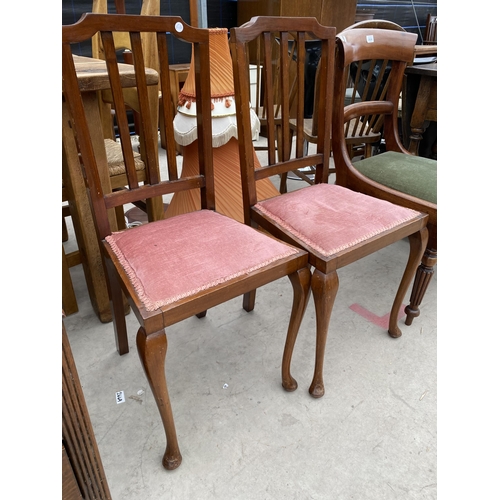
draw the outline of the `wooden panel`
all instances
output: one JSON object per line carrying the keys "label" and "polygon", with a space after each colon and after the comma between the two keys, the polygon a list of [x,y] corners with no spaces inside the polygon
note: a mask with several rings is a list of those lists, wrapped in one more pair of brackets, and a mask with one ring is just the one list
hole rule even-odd
{"label": "wooden panel", "polygon": [[294,1],[286,0],[238,0],[238,11],[237,13],[238,25],[245,23],[254,16],[269,16],[273,15],[298,17],[301,16],[305,17],[312,16],[317,18],[320,23],[329,26],[335,26],[338,32],[354,23],[357,1],[355,0],[298,0]]}
{"label": "wooden panel", "polygon": [[83,498],[80,491],[72,468],[64,446],[62,446],[62,498],[65,500],[80,500]]}
{"label": "wooden panel", "polygon": [[[98,449],[89,415],[65,328],[63,323],[62,328],[62,429],[63,455],[63,488],[67,487],[73,496],[63,497],[65,499],[71,500],[79,498],[106,500],[110,500],[111,496]],[[71,478],[72,474],[77,486],[76,490]],[[67,470],[70,463],[71,471]],[[64,458],[66,455],[67,463]]]}

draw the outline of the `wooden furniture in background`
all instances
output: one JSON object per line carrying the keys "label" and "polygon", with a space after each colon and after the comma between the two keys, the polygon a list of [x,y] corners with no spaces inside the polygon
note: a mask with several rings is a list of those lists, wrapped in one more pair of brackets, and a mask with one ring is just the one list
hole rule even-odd
{"label": "wooden furniture in background", "polygon": [[[186,80],[189,71],[190,63],[181,63],[177,64],[171,64],[169,74],[170,78],[171,96],[173,108],[173,113],[172,120],[175,115],[175,111],[177,106],[179,96],[179,92],[182,87],[182,85]],[[160,113],[159,120],[159,124],[161,143],[161,148],[166,149],[165,134],[164,136],[165,125],[163,122],[163,113]],[[182,151],[182,147],[177,144],[177,150],[180,154]]]}
{"label": "wooden furniture in background", "polygon": [[426,21],[426,28],[424,33],[424,37],[423,44],[426,45],[437,45],[437,15],[428,14]]}
{"label": "wooden furniture in background", "polygon": [[[437,122],[437,62],[423,64],[414,64],[407,67],[405,72],[406,76],[405,81],[403,126],[408,136],[408,150],[415,155],[419,155],[419,147],[426,130],[426,124],[430,121]],[[431,157],[428,151],[422,156]]]}
{"label": "wooden furniture in background", "polygon": [[[210,74],[209,29],[195,29],[184,23],[180,17],[102,16],[87,14],[78,24],[63,27],[62,39],[64,92],[68,115],[82,159],[89,188],[89,196],[109,282],[117,349],[120,354],[128,352],[127,330],[121,297],[124,292],[138,321],[137,344],[138,353],[158,407],[166,435],[167,444],[162,463],[166,469],[176,469],[182,461],[165,376],[165,362],[167,347],[165,328],[192,316],[204,317],[207,309],[244,294],[243,306],[248,311],[253,310],[252,290],[288,275],[293,289],[293,303],[282,361],[282,382],[285,390],[294,390],[298,385],[289,373],[292,351],[307,302],[310,278],[306,252],[281,242],[263,233],[215,212],[214,191],[210,83],[206,75]],[[159,82],[162,95],[171,94],[168,58],[168,33],[193,44],[196,97],[197,144],[199,161],[199,174],[183,178],[178,176],[173,125],[170,119],[173,109],[169,98],[164,100],[164,115],[168,179],[161,180],[154,145],[157,140],[157,131],[149,118],[148,105],[147,69],[139,58],[135,57],[135,79],[129,83],[136,88],[141,106],[139,114],[143,133],[141,152],[146,156],[147,182],[141,185],[137,182],[130,137],[123,133],[128,127],[121,81],[114,57],[115,49],[112,35],[114,31],[135,32],[133,53],[141,53],[140,33],[150,33],[158,38],[160,66]],[[83,96],[69,43],[80,43],[97,32],[103,38],[106,61],[110,66],[109,77],[129,182],[128,189],[112,193],[102,185],[110,181],[107,165],[92,137],[92,124],[85,115],[81,100]],[[191,189],[200,190],[202,209],[165,219],[162,214],[146,224],[113,234],[108,215],[113,208],[123,204]],[[283,330],[287,321],[283,317]]]}
{"label": "wooden furniture in background", "polygon": [[[67,254],[63,244],[62,249],[62,307],[66,317],[79,311],[76,297],[70,272],[70,268],[75,266],[81,264],[81,258],[79,250],[76,250]],[[69,237],[66,221],[66,218],[71,216],[70,208],[68,204],[68,197],[66,188],[63,185],[62,190],[62,241],[64,242],[68,241]]]}
{"label": "wooden furniture in background", "polygon": [[[422,261],[416,273],[409,305],[405,308],[407,326],[419,313],[419,307],[433,273],[433,268],[437,260],[437,161],[411,155],[404,147],[400,139],[398,124],[398,106],[406,64],[413,61],[417,34],[379,29],[353,29],[344,31],[338,36],[335,69],[334,105],[332,129],[333,133],[333,151],[336,170],[336,183],[341,186],[428,214],[429,218],[427,226],[429,233],[429,238]],[[344,107],[343,97],[345,90],[346,74],[353,63],[373,59],[389,60],[391,67],[390,74],[387,79],[388,87],[384,99],[357,103]],[[345,122],[369,114],[384,114],[384,133],[386,152],[353,163],[342,129]]]}
{"label": "wooden furniture in background", "polygon": [[255,16],[276,16],[299,17],[316,17],[319,23],[326,26],[334,26],[339,31],[354,23],[356,14],[357,0],[296,0],[292,1],[288,0],[238,0],[237,12],[238,26],[240,26],[248,21]]}
{"label": "wooden furniture in background", "polygon": [[[115,134],[111,104],[112,98],[108,90],[105,89],[99,92],[101,112],[101,118],[103,122],[103,130],[106,138],[115,139]],[[131,41],[127,33],[114,33],[115,46],[119,52],[123,52],[123,62],[132,64],[133,60],[133,54],[131,48]],[[155,40],[150,35],[145,35],[143,40],[144,48],[143,56],[145,60],[146,67],[154,69],[158,69],[158,62],[156,56],[156,50],[154,50]],[[128,106],[133,112],[135,128],[135,133],[140,136],[138,115],[139,105],[136,91],[132,88],[128,88],[125,92],[124,97]],[[141,0],[141,8],[140,15],[160,15],[160,0]],[[102,42],[97,35],[92,40],[92,57],[96,59],[104,59]],[[92,7],[92,13],[101,14],[108,14],[108,0],[93,0]],[[152,116],[152,120],[157,122],[158,118],[158,112],[157,108],[160,106],[160,96],[156,95],[150,90],[150,96],[149,96],[151,108],[157,111]],[[126,14],[124,0],[114,0],[117,14]]]}
{"label": "wooden furniture in background", "polygon": [[[66,104],[63,99],[62,137],[63,141],[63,180],[64,188],[67,192],[68,204],[70,209],[90,299],[95,312],[102,322],[108,322],[112,321],[108,292],[97,235],[94,226],[87,191],[86,183],[81,170],[81,160],[74,141],[74,133],[71,128]],[[110,87],[105,61],[78,56],[74,56],[83,102],[91,128],[95,151],[99,156],[99,167],[105,169],[106,177],[103,186],[107,193],[112,191],[112,186],[109,174],[109,168],[101,123],[99,91]],[[134,67],[124,63],[118,66],[124,87],[134,84]],[[158,81],[157,72],[149,70],[146,76],[149,85],[155,86]],[[152,211],[163,213],[163,205],[159,206],[153,204]],[[116,219],[113,215],[112,228],[118,229]]]}
{"label": "wooden furniture in background", "polygon": [[100,500],[110,500],[111,496],[92,425],[68,338],[63,321],[62,328],[62,499],[67,500],[87,499]]}
{"label": "wooden furniture in background", "polygon": [[[419,263],[427,241],[427,215],[413,211],[328,183],[328,172],[331,138],[333,72],[336,31],[334,27],[320,26],[315,18],[277,17],[257,17],[243,26],[231,29],[231,44],[236,87],[239,147],[245,207],[245,222],[250,225],[261,227],[270,234],[307,251],[310,265],[314,268],[311,284],[316,313],[317,337],[314,377],[308,392],[315,398],[324,395],[323,366],[327,335],[334,302],[339,284],[337,270],[407,236],[411,242],[409,260],[392,306],[390,317],[389,332],[394,338],[401,334],[397,322],[401,304]],[[272,148],[269,164],[255,171],[253,151],[250,112],[249,108],[250,92],[248,57],[249,45],[259,36],[265,52],[263,84],[267,86],[270,96],[273,83],[269,71],[271,64],[271,42],[277,37],[280,43],[279,80],[282,86],[280,94],[283,123],[289,123],[290,96],[288,91],[292,86],[288,69],[288,40],[297,40],[297,92],[295,101],[297,138],[292,152],[291,137],[286,133],[278,144],[282,152],[277,156]],[[322,104],[318,114],[318,132],[317,153],[304,152],[304,122],[303,113],[304,99],[305,45],[306,35],[321,41],[321,54],[317,72],[319,100]],[[315,166],[315,184],[257,202],[256,180],[277,175],[311,165]],[[274,133],[273,99],[269,99],[265,104],[271,112],[266,114],[270,133]]]}

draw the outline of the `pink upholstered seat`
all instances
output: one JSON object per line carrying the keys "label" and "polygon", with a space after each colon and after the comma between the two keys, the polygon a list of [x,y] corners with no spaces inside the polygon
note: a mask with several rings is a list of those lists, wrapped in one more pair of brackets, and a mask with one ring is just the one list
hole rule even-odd
{"label": "pink upholstered seat", "polygon": [[285,196],[279,196],[256,204],[255,207],[309,246],[327,257],[386,231],[415,218],[418,212],[335,185],[327,184],[319,184],[289,193]]}
{"label": "pink upholstered seat", "polygon": [[298,250],[249,227],[237,222],[230,218],[208,210],[202,210],[144,225],[134,230],[114,233],[106,238],[129,277],[140,298],[148,311],[152,311],[181,299],[256,270],[280,259],[298,253]]}

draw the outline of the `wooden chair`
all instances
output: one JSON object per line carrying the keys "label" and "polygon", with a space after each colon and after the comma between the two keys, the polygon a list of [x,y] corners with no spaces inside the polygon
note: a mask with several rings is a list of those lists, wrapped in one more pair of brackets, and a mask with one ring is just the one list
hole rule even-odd
{"label": "wooden chair", "polygon": [[[310,282],[310,272],[307,265],[307,253],[215,212],[212,147],[210,83],[206,75],[210,73],[209,46],[209,30],[193,28],[178,17],[85,14],[77,24],[63,27],[63,82],[64,96],[72,118],[76,144],[81,154],[97,232],[102,243],[102,255],[109,283],[117,348],[120,354],[128,352],[127,332],[121,293],[126,295],[139,324],[137,335],[137,349],[161,416],[168,441],[162,463],[166,469],[174,469],[180,465],[181,459],[165,376],[165,361],[167,346],[165,328],[194,315],[203,317],[209,308],[244,294],[243,307],[248,311],[252,310],[251,291],[284,276],[289,276],[293,290],[293,304],[282,362],[282,383],[286,390],[292,391],[298,386],[289,371],[293,346],[306,305]],[[169,36],[194,44],[194,52],[198,133],[199,173],[186,178],[178,176],[173,125],[170,119],[172,107],[169,99],[165,100],[165,131],[167,139],[166,164],[168,179],[161,178],[155,146],[157,132],[150,119],[147,80],[142,53],[140,32],[153,34],[158,42],[159,69],[157,82],[161,92],[170,95],[168,52]],[[105,191],[107,167],[97,161],[83,107],[70,44],[80,42],[99,33],[102,39],[126,167],[127,188],[117,192]],[[113,207],[152,197],[165,196],[187,189],[200,190],[203,209],[166,219],[159,218],[146,224],[119,232],[112,232]],[[143,137],[142,151],[145,163],[147,181],[142,185],[137,181],[130,138],[124,131],[128,128],[122,84],[137,88]],[[134,55],[136,81],[121,82],[116,60],[112,32],[130,32]]]}
{"label": "wooden chair", "polygon": [[[387,76],[390,71],[390,62],[386,60],[375,59],[351,64],[349,73],[345,75],[346,81],[346,97],[343,102],[345,106],[358,102],[379,100],[384,99],[387,88]],[[360,116],[355,119],[345,123],[345,136],[351,158],[356,156],[371,157],[373,153],[373,148],[379,144],[383,135],[383,116],[373,114],[373,115]],[[376,19],[360,21],[343,30],[372,28],[404,32],[404,28],[391,21]]]}
{"label": "wooden chair", "polygon": [[[343,187],[327,183],[333,94],[333,71],[336,28],[320,26],[315,18],[256,17],[240,27],[231,29],[231,42],[238,112],[238,131],[245,214],[245,222],[249,225],[262,228],[272,235],[308,251],[310,265],[315,268],[311,283],[316,311],[317,332],[315,373],[309,391],[312,396],[320,397],[324,394],[323,367],[327,334],[334,301],[338,288],[337,270],[400,239],[408,237],[410,241],[410,253],[408,263],[391,310],[389,332],[394,338],[402,335],[396,321],[404,297],[419,263],[427,241],[427,215],[349,190]],[[295,109],[297,118],[297,138],[292,155],[289,135],[283,134],[280,159],[271,153],[269,164],[255,171],[254,166],[249,107],[248,44],[259,36],[266,48],[265,53],[263,84],[269,89],[272,85],[269,70],[271,64],[270,45],[274,36],[279,37],[283,48],[280,53],[281,108],[283,121],[288,123],[290,106],[289,95],[290,82],[287,67],[287,42],[292,37],[297,40],[297,77],[298,87]],[[318,145],[316,154],[304,154],[304,127],[303,123],[304,85],[305,38],[307,34],[321,41],[321,65],[317,76],[319,97],[323,105],[318,112]],[[259,202],[256,197],[256,180],[274,175],[279,175],[309,165],[315,166],[315,184]],[[273,132],[273,113],[268,113],[268,130]],[[273,104],[270,98],[266,104],[270,110]]]}
{"label": "wooden chair", "polygon": [[[332,139],[334,159],[336,167],[336,183],[340,186],[428,214],[429,239],[422,262],[417,271],[409,303],[405,310],[407,315],[406,324],[411,324],[414,317],[419,316],[419,307],[433,273],[433,268],[437,261],[437,161],[411,155],[403,146],[398,132],[398,104],[404,72],[407,64],[413,61],[415,44],[417,35],[409,33],[376,29],[355,29],[345,31],[338,37],[335,70],[334,107],[332,127],[333,133]],[[353,63],[374,59],[390,61],[391,67],[384,98],[345,106],[342,97],[345,87],[346,76]],[[341,132],[343,124],[360,116],[382,115],[386,148],[387,152],[358,161],[352,161],[345,136]]]}
{"label": "wooden chair", "polygon": [[[344,100],[345,106],[365,100],[373,100],[376,96],[382,98],[385,80],[387,61],[367,61],[363,66],[353,65],[350,72],[346,73],[346,87]],[[374,115],[369,117],[360,117],[345,124],[344,129],[346,140],[351,157],[360,156],[370,157],[374,146],[379,143],[382,137],[381,122],[380,117]],[[317,111],[322,105],[318,98],[318,94],[315,89],[314,107],[313,116],[304,120],[304,137],[307,145],[311,144],[317,144],[318,136],[318,126]],[[367,27],[401,31],[406,31],[401,26],[390,21],[375,19],[371,19],[358,22],[344,29],[357,29]],[[296,134],[296,119],[292,118],[290,122],[292,133]],[[300,175],[301,178],[312,185],[311,176]],[[335,167],[330,167],[329,174],[335,173]],[[371,85],[366,85],[367,80],[371,81]],[[286,188],[284,186],[281,192],[285,192]]]}

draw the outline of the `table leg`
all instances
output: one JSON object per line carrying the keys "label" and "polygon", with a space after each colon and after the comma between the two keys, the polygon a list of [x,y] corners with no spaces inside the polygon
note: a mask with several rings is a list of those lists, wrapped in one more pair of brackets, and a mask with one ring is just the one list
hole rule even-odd
{"label": "table leg", "polygon": [[425,131],[425,122],[427,115],[433,82],[433,79],[422,75],[415,104],[410,123],[411,132],[410,137],[409,152],[414,155],[418,155],[419,144]]}

